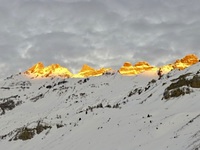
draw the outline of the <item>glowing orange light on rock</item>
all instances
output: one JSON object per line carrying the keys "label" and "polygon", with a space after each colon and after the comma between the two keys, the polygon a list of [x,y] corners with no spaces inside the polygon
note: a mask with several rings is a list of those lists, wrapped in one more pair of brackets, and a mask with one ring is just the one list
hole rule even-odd
{"label": "glowing orange light on rock", "polygon": [[134,65],[133,65],[129,62],[124,63],[124,64],[119,70],[120,74],[125,75],[136,75],[141,73],[145,71],[158,71],[160,67],[161,69],[164,74],[169,72],[174,69],[177,69],[182,70],[190,66],[199,62],[199,60],[197,56],[193,54],[188,54],[190,55],[187,55],[183,58],[179,60],[177,60],[172,64],[170,64],[158,67],[152,66],[146,62],[145,61],[139,62]]}
{"label": "glowing orange light on rock", "polygon": [[174,68],[177,69],[183,70],[184,69],[192,65],[197,63],[198,61],[199,63],[199,60],[197,56],[193,54],[188,54],[190,55],[187,55],[183,58],[179,60],[176,60],[175,64],[174,62]]}
{"label": "glowing orange light on rock", "polygon": [[154,67],[150,65],[146,62],[144,61],[140,61],[142,62],[137,62],[134,66],[129,62],[124,63],[124,64],[119,70],[120,74],[125,75],[134,75],[139,74],[143,72],[151,69],[154,68]]}
{"label": "glowing orange light on rock", "polygon": [[98,70],[96,70],[93,68],[85,64],[84,64],[82,68],[78,74],[74,74],[73,77],[76,78],[81,78],[95,76],[99,76],[103,74],[107,71],[111,70],[111,68],[102,68]]}
{"label": "glowing orange light on rock", "polygon": [[[75,78],[84,78],[94,76],[99,76],[108,73],[112,74],[116,72],[116,71],[114,71],[110,68],[101,68],[97,70],[87,65],[83,65],[81,70],[77,74],[73,74],[66,68],[62,67],[58,64],[53,64],[49,66],[45,67],[44,67],[43,63],[39,62],[29,69],[23,73],[31,77],[37,78],[50,77],[62,77],[66,78],[70,77]],[[187,55],[183,58],[179,60],[176,60],[174,63],[158,67],[154,66],[152,66],[148,63],[144,61],[137,62],[134,66],[129,62],[125,62],[123,66],[118,70],[118,72],[122,75],[130,76],[135,75],[148,71],[156,72],[161,68],[163,74],[167,73],[174,69],[177,69],[182,70],[190,66],[199,62],[199,60],[197,56],[193,54],[188,54],[190,55]]]}
{"label": "glowing orange light on rock", "polygon": [[26,71],[25,70],[25,74],[30,75],[32,77],[38,78],[43,77],[53,77],[57,76],[62,77],[71,77],[72,75],[72,73],[66,68],[62,67],[58,64],[53,64],[47,67],[44,67],[43,63],[40,62],[38,63],[32,67],[30,68]]}

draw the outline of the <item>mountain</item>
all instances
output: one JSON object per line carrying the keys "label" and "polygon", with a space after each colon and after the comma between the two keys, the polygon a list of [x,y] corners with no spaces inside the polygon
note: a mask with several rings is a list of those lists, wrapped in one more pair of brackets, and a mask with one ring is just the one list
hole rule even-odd
{"label": "mountain", "polygon": [[[129,62],[125,62],[123,66],[119,69],[120,74],[125,75],[136,75],[141,73],[145,71],[153,69],[154,67],[152,66],[148,63],[144,61],[140,61],[142,62],[137,62],[134,66]],[[157,71],[157,68],[156,69]]]}
{"label": "mountain", "polygon": [[96,70],[95,69],[91,67],[86,64],[85,63],[82,67],[82,68],[78,74],[74,74],[73,77],[76,78],[84,78],[94,76],[100,76],[110,70],[112,69],[110,68],[103,68]]}
{"label": "mountain", "polygon": [[[159,79],[156,72],[150,69],[134,76],[125,76],[120,74],[120,72],[105,73],[100,76],[81,78],[65,78],[58,76],[52,76],[37,78],[33,78],[24,73],[13,75],[0,82],[0,145],[1,149],[16,150],[56,150],[68,149],[73,150],[122,150],[189,150],[196,150],[200,149],[200,113],[199,109],[200,103],[199,99],[200,93],[200,63],[196,62],[195,64],[184,69],[174,69],[165,74]],[[31,69],[34,70],[45,68],[41,63]],[[94,70],[86,66],[86,70]],[[128,62],[126,66],[131,66]]]}
{"label": "mountain", "polygon": [[34,78],[52,77],[58,76],[61,77],[72,77],[72,73],[66,68],[62,67],[58,64],[53,64],[49,66],[45,67],[44,66],[42,62],[40,62],[36,64],[30,68],[26,71],[25,70],[25,74],[29,75]]}
{"label": "mountain", "polygon": [[161,68],[163,72],[163,73],[167,73],[172,70],[174,69],[178,69],[182,70],[192,65],[197,63],[199,60],[197,56],[193,54],[188,54],[190,55],[187,55],[181,59],[176,60],[174,63],[165,65],[163,66],[158,67],[154,66],[152,66],[147,62],[144,61],[138,62],[134,65],[133,65],[129,62],[124,63],[124,64],[119,70],[119,72],[123,75],[136,75],[141,73],[145,71],[151,70],[152,71],[158,71],[160,67]]}
{"label": "mountain", "polygon": [[178,69],[182,70],[190,66],[199,62],[199,60],[197,56],[193,54],[189,54],[184,57],[184,58],[176,60],[174,63],[165,65],[163,66],[158,66],[160,67],[150,65],[148,62],[144,61],[140,61],[136,63],[133,65],[129,62],[125,62],[123,66],[117,71],[116,71],[111,68],[105,68],[95,69],[91,67],[86,64],[83,65],[81,70],[77,74],[73,74],[66,68],[62,67],[58,64],[53,64],[45,68],[42,62],[37,63],[26,71],[24,73],[28,76],[34,78],[39,78],[54,77],[83,78],[89,77],[100,76],[104,74],[112,74],[116,72],[119,72],[120,74],[129,76],[136,75],[149,70],[156,72],[161,68],[161,69],[163,73],[167,73],[172,70],[174,69]]}
{"label": "mountain", "polygon": [[193,54],[188,54],[190,55],[187,55],[183,58],[179,60],[177,60],[175,61],[173,66],[175,69],[179,69],[182,70],[192,65],[197,63],[198,61],[199,63],[199,60],[197,56]]}

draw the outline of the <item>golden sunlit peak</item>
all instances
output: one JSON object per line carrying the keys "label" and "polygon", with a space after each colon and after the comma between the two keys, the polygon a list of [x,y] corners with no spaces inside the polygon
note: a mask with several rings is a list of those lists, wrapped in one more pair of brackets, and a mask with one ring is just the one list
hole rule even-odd
{"label": "golden sunlit peak", "polygon": [[126,67],[132,67],[132,64],[129,62],[125,62],[123,66]]}
{"label": "golden sunlit peak", "polygon": [[144,61],[139,61],[141,62],[138,62],[134,65],[133,65],[129,62],[125,62],[123,66],[119,69],[120,74],[125,75],[134,75],[139,74],[145,71],[153,68],[150,64]]}
{"label": "golden sunlit peak", "polygon": [[188,54],[190,55],[187,55],[183,58],[179,60],[176,60],[174,64],[174,68],[177,69],[183,70],[184,69],[192,65],[197,63],[198,61],[199,63],[199,60],[197,56],[193,54]]}
{"label": "golden sunlit peak", "polygon": [[33,67],[30,68],[25,72],[29,73],[33,73],[40,70],[44,69],[44,66],[42,62],[38,62],[38,63],[33,66]]}
{"label": "golden sunlit peak", "polygon": [[44,77],[53,77],[57,76],[62,77],[72,77],[72,73],[66,68],[62,67],[58,64],[53,64],[49,66],[45,67],[44,67],[43,63],[40,62],[34,65],[34,66],[30,68],[26,71],[25,70],[25,74],[29,75],[29,76],[37,78]]}
{"label": "golden sunlit peak", "polygon": [[81,78],[93,76],[99,76],[105,73],[107,71],[112,69],[110,68],[101,68],[97,70],[95,70],[95,69],[91,67],[86,64],[85,63],[82,67],[82,68],[78,74],[74,74],[73,77],[76,78]]}
{"label": "golden sunlit peak", "polygon": [[[78,74],[73,74],[66,68],[62,67],[58,64],[53,64],[49,66],[45,67],[44,66],[42,62],[39,62],[24,72],[27,75],[34,78],[53,77],[57,77],[57,76],[61,77],[84,78],[94,76],[99,76],[105,74],[115,74],[117,71],[115,71],[110,68],[103,68],[97,69],[97,70],[91,67],[86,64],[83,65],[81,69]],[[184,57],[184,58],[176,60],[174,63],[165,65],[163,66],[155,67],[157,66],[151,66],[148,62],[142,61],[137,62],[133,65],[129,62],[125,62],[121,68],[118,71],[121,75],[129,75],[127,76],[136,75],[142,73],[146,71],[153,71],[155,75],[156,73],[159,69],[161,69],[163,74],[167,73],[172,70],[175,69],[182,70],[190,66],[199,62],[199,60],[197,56],[193,54],[189,54]]]}
{"label": "golden sunlit peak", "polygon": [[148,63],[144,61],[137,62],[135,65],[133,65],[129,62],[124,63],[124,64],[119,70],[120,74],[125,75],[134,75],[139,74],[145,71],[158,71],[160,67],[162,71],[162,73],[167,73],[172,70],[175,69],[183,70],[184,69],[190,66],[199,62],[199,60],[197,56],[193,54],[188,54],[190,55],[187,55],[183,58],[179,60],[176,60],[174,63],[158,67],[152,66]]}
{"label": "golden sunlit peak", "polygon": [[80,72],[91,71],[95,71],[95,69],[91,67],[86,64],[85,63],[82,67],[82,70],[81,68]]}

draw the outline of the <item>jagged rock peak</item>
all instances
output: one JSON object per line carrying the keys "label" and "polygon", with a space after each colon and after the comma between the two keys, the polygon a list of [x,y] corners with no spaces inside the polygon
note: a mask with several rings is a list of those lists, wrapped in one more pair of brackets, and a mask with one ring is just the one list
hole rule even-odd
{"label": "jagged rock peak", "polygon": [[72,75],[72,73],[66,68],[62,67],[58,64],[53,64],[49,66],[45,67],[44,67],[43,63],[39,62],[38,63],[34,65],[34,66],[30,68],[26,71],[24,72],[25,74],[35,78],[46,77],[53,77],[57,76],[62,77],[71,77]]}

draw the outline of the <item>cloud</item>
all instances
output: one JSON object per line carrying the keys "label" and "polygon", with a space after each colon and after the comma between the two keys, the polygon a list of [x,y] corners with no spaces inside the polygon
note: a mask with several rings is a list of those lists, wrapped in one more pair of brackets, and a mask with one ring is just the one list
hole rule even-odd
{"label": "cloud", "polygon": [[134,64],[136,61],[145,60],[154,65],[172,62],[176,59],[182,57],[186,54],[190,53],[194,53],[200,56],[200,47],[199,43],[200,31],[200,2],[197,0],[181,0],[170,0],[166,1],[160,0],[103,0],[12,0],[8,1],[4,0],[0,0],[0,68],[5,71],[0,73],[0,77],[4,77],[24,70],[28,68],[39,61],[44,62],[46,66],[55,63],[59,63],[64,66],[75,72],[81,69],[81,66],[86,63],[96,68],[103,67],[110,67],[119,68],[125,61],[129,61]]}

